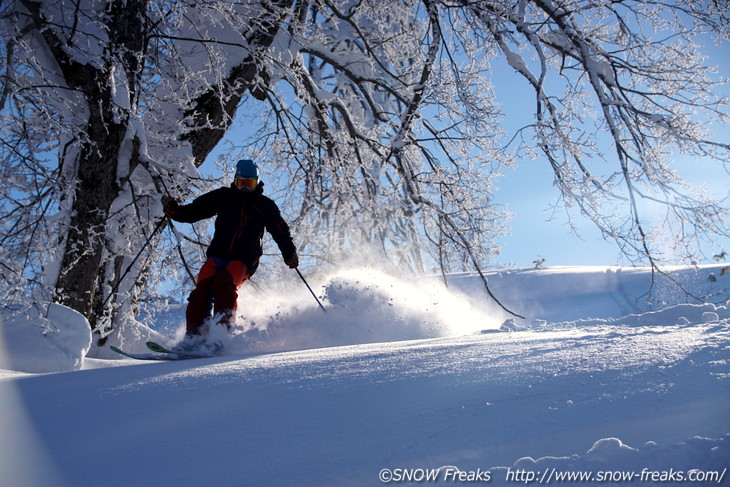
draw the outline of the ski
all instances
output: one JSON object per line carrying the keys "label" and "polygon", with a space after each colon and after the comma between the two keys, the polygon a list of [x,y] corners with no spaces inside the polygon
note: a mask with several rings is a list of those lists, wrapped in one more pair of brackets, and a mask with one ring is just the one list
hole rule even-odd
{"label": "ski", "polygon": [[131,353],[114,346],[110,346],[110,349],[115,352],[126,357],[138,360],[155,360],[160,361],[183,360],[209,357],[213,356],[209,353],[197,352],[177,352],[166,348],[154,342],[147,342],[147,346],[153,353]]}
{"label": "ski", "polygon": [[182,358],[177,356],[168,354],[152,353],[134,353],[126,352],[114,346],[110,346],[110,349],[115,352],[126,357],[138,360],[154,360],[161,361],[178,360]]}
{"label": "ski", "polygon": [[154,352],[165,354],[174,355],[183,358],[197,358],[210,357],[214,355],[209,352],[186,351],[184,352],[175,351],[167,348],[153,341],[149,341],[145,343],[149,349]]}

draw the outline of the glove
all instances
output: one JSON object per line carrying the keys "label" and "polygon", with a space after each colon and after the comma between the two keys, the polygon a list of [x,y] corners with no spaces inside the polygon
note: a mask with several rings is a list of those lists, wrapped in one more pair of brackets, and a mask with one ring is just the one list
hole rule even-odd
{"label": "glove", "polygon": [[299,259],[297,254],[296,252],[292,253],[289,257],[285,258],[285,263],[288,267],[293,269],[298,267],[299,263]]}
{"label": "glove", "polygon": [[163,196],[162,199],[163,210],[166,216],[171,217],[175,214],[177,210],[179,205],[175,199],[171,197],[167,196]]}

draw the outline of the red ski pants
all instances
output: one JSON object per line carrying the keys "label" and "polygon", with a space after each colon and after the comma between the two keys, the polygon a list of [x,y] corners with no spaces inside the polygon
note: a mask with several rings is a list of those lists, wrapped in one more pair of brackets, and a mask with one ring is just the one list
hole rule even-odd
{"label": "red ski pants", "polygon": [[226,324],[230,328],[232,319],[237,308],[238,288],[250,277],[247,267],[243,262],[236,260],[229,261],[213,258],[208,258],[202,267],[197,278],[196,286],[189,296],[186,314],[186,326],[187,332],[196,333],[208,315],[212,300],[214,313],[221,316],[221,322]]}

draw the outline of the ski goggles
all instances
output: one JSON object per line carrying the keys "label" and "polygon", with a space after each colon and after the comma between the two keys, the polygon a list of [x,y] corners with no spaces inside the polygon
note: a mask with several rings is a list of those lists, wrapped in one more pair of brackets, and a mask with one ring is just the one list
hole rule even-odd
{"label": "ski goggles", "polygon": [[252,191],[257,187],[259,182],[258,178],[234,178],[234,185],[239,189],[245,190]]}

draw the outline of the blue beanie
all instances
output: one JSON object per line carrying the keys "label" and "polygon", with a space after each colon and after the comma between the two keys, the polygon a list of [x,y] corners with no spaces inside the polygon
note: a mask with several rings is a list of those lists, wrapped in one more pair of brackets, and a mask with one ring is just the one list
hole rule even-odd
{"label": "blue beanie", "polygon": [[238,161],[236,169],[235,178],[260,178],[259,170],[258,166],[250,159],[243,159]]}

